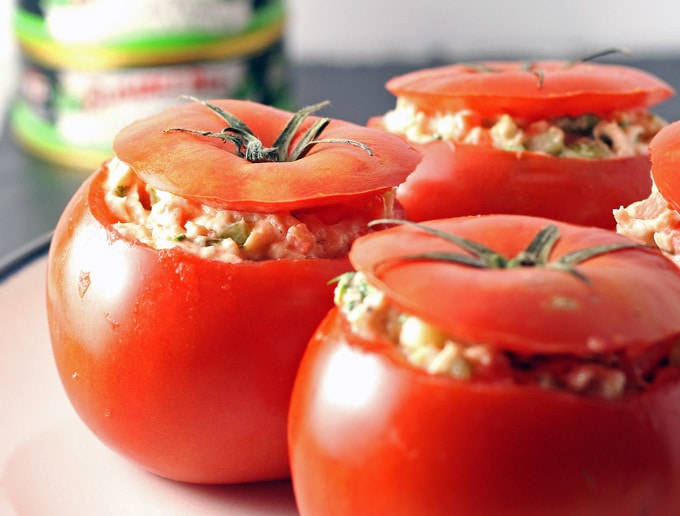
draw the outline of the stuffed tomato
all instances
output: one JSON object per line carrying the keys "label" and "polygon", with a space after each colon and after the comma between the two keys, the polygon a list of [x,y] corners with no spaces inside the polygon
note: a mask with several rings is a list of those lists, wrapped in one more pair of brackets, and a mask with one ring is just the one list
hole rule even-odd
{"label": "stuffed tomato", "polygon": [[651,174],[653,183],[651,193],[646,197],[614,211],[618,232],[649,245],[658,247],[665,252],[670,259],[680,266],[680,209],[680,143],[680,122],[674,122],[661,130],[650,143],[650,153],[652,164]]}
{"label": "stuffed tomato", "polygon": [[336,306],[319,326],[304,355],[293,390],[289,419],[289,443],[294,491],[302,515],[389,514],[412,515],[488,514],[501,515],[671,515],[680,511],[680,389],[680,271],[660,253],[611,231],[516,215],[491,215],[402,225],[359,238],[349,254],[356,271],[342,276],[336,290]]}
{"label": "stuffed tomato", "polygon": [[420,70],[391,79],[385,87],[397,97],[395,109],[369,121],[369,125],[381,127],[420,146],[424,155],[422,163],[398,190],[398,198],[405,208],[409,219],[419,221],[448,217],[494,213],[524,214],[614,229],[612,210],[647,196],[651,186],[647,143],[666,122],[648,111],[650,107],[670,97],[674,90],[665,82],[638,69],[618,65],[587,62],[540,61],[529,63],[507,61],[460,64]]}
{"label": "stuffed tomato", "polygon": [[368,221],[385,213],[401,214],[393,190],[417,164],[420,155],[398,137],[340,121],[311,116],[317,105],[295,114],[243,100],[182,103],[122,129],[113,143],[115,156],[85,181],[66,208],[56,227],[48,258],[47,285],[48,322],[56,365],[66,392],[80,418],[105,443],[143,468],[165,477],[189,482],[222,483],[281,478],[289,475],[286,435],[286,418],[292,384],[303,351],[313,331],[333,303],[331,279],[350,268],[347,255],[351,241],[370,230]]}

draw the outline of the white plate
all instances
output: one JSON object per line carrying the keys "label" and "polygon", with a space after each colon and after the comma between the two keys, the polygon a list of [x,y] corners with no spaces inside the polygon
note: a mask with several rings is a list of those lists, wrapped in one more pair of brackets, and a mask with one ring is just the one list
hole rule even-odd
{"label": "white plate", "polygon": [[0,515],[45,515],[60,516],[97,515],[192,516],[213,515],[297,515],[290,481],[228,486],[209,486],[189,485],[165,480],[144,471],[115,454],[97,440],[77,417],[65,395],[53,363],[46,320],[44,297],[44,277],[46,260],[44,256],[25,266],[0,284]]}

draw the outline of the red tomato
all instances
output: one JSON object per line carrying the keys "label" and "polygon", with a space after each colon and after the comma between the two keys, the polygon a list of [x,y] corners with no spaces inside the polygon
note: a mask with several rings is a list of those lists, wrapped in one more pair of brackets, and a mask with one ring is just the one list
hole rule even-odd
{"label": "red tomato", "polygon": [[411,220],[420,221],[451,216],[500,213],[540,216],[557,220],[612,229],[615,225],[612,210],[648,196],[651,188],[650,159],[645,156],[603,159],[584,159],[556,157],[534,152],[513,153],[488,146],[467,145],[439,141],[425,144],[423,148],[423,159],[417,169],[398,189],[398,198]]}
{"label": "red tomato", "polygon": [[[680,430],[680,368],[657,356],[642,383],[614,398],[586,395],[567,390],[520,383],[500,374],[464,380],[429,373],[407,361],[391,341],[356,334],[342,311],[335,307],[318,328],[303,357],[293,391],[289,417],[289,441],[293,484],[301,515],[380,514],[417,515],[482,514],[509,515],[543,514],[672,515],[680,511],[680,447],[674,437]],[[357,239],[349,256],[354,266],[398,308],[438,325],[460,342],[486,343],[508,356],[594,361],[603,353],[614,353],[624,367],[642,367],[659,348],[676,347],[680,328],[680,271],[661,255],[643,247],[621,249],[594,257],[575,266],[581,276],[550,267],[472,268],[447,262],[398,258],[432,251],[461,252],[461,248],[413,228],[399,227]],[[490,216],[436,221],[426,225],[481,243],[508,257],[516,256],[549,220],[516,216]],[[552,252],[551,263],[580,248],[630,242],[610,231],[558,224],[562,236]]]}
{"label": "red tomato", "polygon": [[589,62],[542,61],[534,62],[529,69],[526,62],[515,62],[509,61],[451,65],[415,71],[392,79],[386,85],[388,90],[396,96],[410,99],[428,113],[470,109],[485,117],[506,113],[514,117],[531,120],[536,120],[564,116],[575,116],[586,113],[605,114],[613,111],[652,106],[667,99],[674,92],[669,85],[644,71],[630,67]]}
{"label": "red tomato", "polygon": [[674,122],[666,127],[657,134],[650,144],[650,151],[653,165],[652,168],[652,177],[659,191],[662,195],[676,210],[680,210],[680,175],[678,172],[680,169],[680,122]]}
{"label": "red tomato", "polygon": [[678,175],[680,160],[679,152],[680,144],[680,122],[675,122],[661,129],[649,144],[652,164],[651,173],[656,188],[645,198],[636,201],[614,212],[617,223],[616,231],[631,237],[651,246],[659,246],[676,264],[680,265],[680,200],[680,181]]}
{"label": "red tomato", "polygon": [[[339,143],[325,143],[314,146],[302,159],[288,162],[249,162],[233,153],[233,143],[179,132],[167,133],[168,128],[180,128],[219,132],[226,123],[200,103],[188,103],[169,108],[152,117],[135,122],[118,133],[113,144],[114,153],[123,161],[131,165],[142,179],[158,188],[205,204],[237,210],[271,212],[327,205],[356,199],[358,195],[384,190],[399,184],[412,172],[421,156],[414,150],[408,149],[397,139],[387,139],[378,131],[339,120],[331,120],[321,136],[328,139],[350,139],[366,145],[374,152],[370,154],[355,146]],[[268,106],[246,101],[228,100],[208,101],[245,121],[264,146],[271,146],[290,118],[291,113]],[[320,117],[310,116],[304,122],[291,144],[291,148],[297,144],[305,130],[318,121]]]}
{"label": "red tomato", "polygon": [[[63,385],[78,415],[103,442],[146,469],[163,476],[188,482],[221,483],[281,478],[289,475],[286,435],[286,420],[290,393],[300,357],[315,327],[332,305],[332,288],[327,282],[350,267],[346,256],[330,259],[284,259],[230,263],[206,259],[178,248],[159,250],[117,231],[113,226],[118,220],[103,198],[108,170],[106,164],[84,183],[67,206],[56,228],[48,259],[47,298],[49,326],[55,360]],[[418,154],[397,137],[340,124],[346,129],[345,137],[368,137],[376,160],[372,163],[383,183],[351,173],[366,168],[365,151],[355,146],[339,151],[336,144],[321,145],[294,166],[304,169],[309,158],[311,183],[316,183],[315,168],[326,148],[338,176],[354,177],[354,191],[347,180],[339,197],[319,187],[319,198],[329,202],[312,208],[304,195],[300,205],[300,218],[335,223],[334,211],[363,226],[378,213],[376,197],[402,180],[418,159]],[[165,185],[165,175],[144,166],[150,162],[177,179],[172,163],[180,163],[190,195],[203,199],[202,180],[214,171],[197,152],[204,146],[206,154],[230,167],[227,174],[248,182],[247,172],[261,176],[258,166],[233,160],[224,149],[216,158],[206,137],[164,132],[166,139],[181,142],[164,149],[169,165],[130,156],[152,153],[164,129],[185,122],[162,113],[163,123],[141,122],[151,134],[136,133],[136,141],[126,141],[127,130],[116,141],[122,155],[146,173],[146,180]],[[252,110],[240,114],[257,129],[267,126],[262,116],[271,112],[251,104]],[[291,166],[282,162],[280,171],[261,164],[269,172],[270,192],[276,191]],[[206,196],[220,205],[228,205],[229,195],[215,191]],[[195,165],[189,168],[180,157],[188,147],[194,150]],[[268,210],[272,204],[265,198],[261,209]],[[245,204],[258,207],[258,197]],[[184,108],[176,109],[176,116],[184,117]],[[276,126],[281,118],[277,115],[270,122]],[[284,204],[295,206],[291,197]]]}
{"label": "red tomato", "polygon": [[[647,196],[651,188],[650,163],[646,155],[592,159],[561,157],[534,151],[506,151],[483,145],[435,141],[419,145],[424,155],[422,163],[398,190],[398,198],[405,208],[410,219],[418,221],[473,214],[506,213],[535,215],[586,225],[615,228],[612,210]],[[670,97],[674,90],[661,80],[637,69],[621,66],[590,63],[577,63],[570,66],[561,61],[539,61],[528,70],[522,62],[494,62],[447,66],[416,71],[390,80],[386,88],[400,99],[405,99],[427,114],[472,110],[477,117],[489,120],[505,113],[524,123],[567,116],[574,117],[585,114],[594,114],[605,117],[616,111],[645,109]],[[369,126],[383,127],[383,116],[369,120]]]}

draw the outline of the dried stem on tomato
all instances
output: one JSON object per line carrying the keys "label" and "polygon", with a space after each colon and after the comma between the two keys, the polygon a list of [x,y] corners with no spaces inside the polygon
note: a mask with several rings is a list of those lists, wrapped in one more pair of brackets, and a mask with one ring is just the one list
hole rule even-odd
{"label": "dried stem on tomato", "polygon": [[630,56],[630,51],[625,48],[609,48],[604,50],[570,61],[564,65],[564,68],[568,68],[577,64],[585,62],[592,61],[598,58],[613,54],[621,54],[625,56]]}
{"label": "dried stem on tomato", "polygon": [[[626,48],[610,48],[566,62],[561,69],[567,69],[577,64],[592,61],[598,58],[613,54],[631,55]],[[542,87],[545,76],[545,71],[539,68],[535,68],[536,61],[530,60],[521,62],[520,71],[534,74],[537,78],[537,85],[539,89]],[[487,65],[482,63],[463,63],[463,65],[480,73],[500,73],[504,71]]]}
{"label": "dried stem on tomato", "polygon": [[229,125],[219,132],[204,131],[182,128],[169,128],[164,132],[186,132],[194,135],[217,138],[225,142],[232,142],[235,146],[235,154],[251,162],[288,162],[295,161],[303,157],[314,145],[322,143],[337,143],[353,145],[359,147],[372,156],[373,152],[368,146],[356,140],[332,138],[318,138],[330,122],[329,118],[320,118],[311,125],[294,148],[290,149],[293,140],[302,124],[310,115],[329,104],[325,101],[305,107],[296,112],[288,122],[271,147],[266,147],[262,142],[253,132],[246,123],[231,113],[211,103],[189,96],[183,97],[204,105],[215,113]]}
{"label": "dried stem on tomato", "polygon": [[576,269],[577,265],[597,256],[624,249],[649,247],[635,242],[626,242],[589,247],[567,253],[556,260],[550,261],[551,254],[560,236],[557,226],[550,224],[537,233],[527,247],[512,258],[508,258],[493,250],[479,243],[420,224],[408,220],[392,219],[381,219],[370,222],[369,225],[383,224],[408,225],[452,243],[466,250],[470,254],[464,254],[446,251],[427,252],[401,256],[381,262],[380,266],[389,262],[426,260],[455,263],[478,268],[499,269],[508,269],[522,267],[543,267],[567,272],[588,283],[588,278]]}

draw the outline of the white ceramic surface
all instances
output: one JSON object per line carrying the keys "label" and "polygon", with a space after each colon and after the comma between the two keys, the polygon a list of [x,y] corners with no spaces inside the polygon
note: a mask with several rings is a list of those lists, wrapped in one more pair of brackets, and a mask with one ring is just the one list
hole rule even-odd
{"label": "white ceramic surface", "polygon": [[0,516],[41,516],[116,515],[132,516],[275,515],[297,515],[291,487],[289,481],[230,486],[202,486],[182,484],[159,478],[140,469],[115,454],[98,441],[80,421],[67,400],[52,361],[44,301],[44,278],[46,258],[40,257],[0,284]]}

